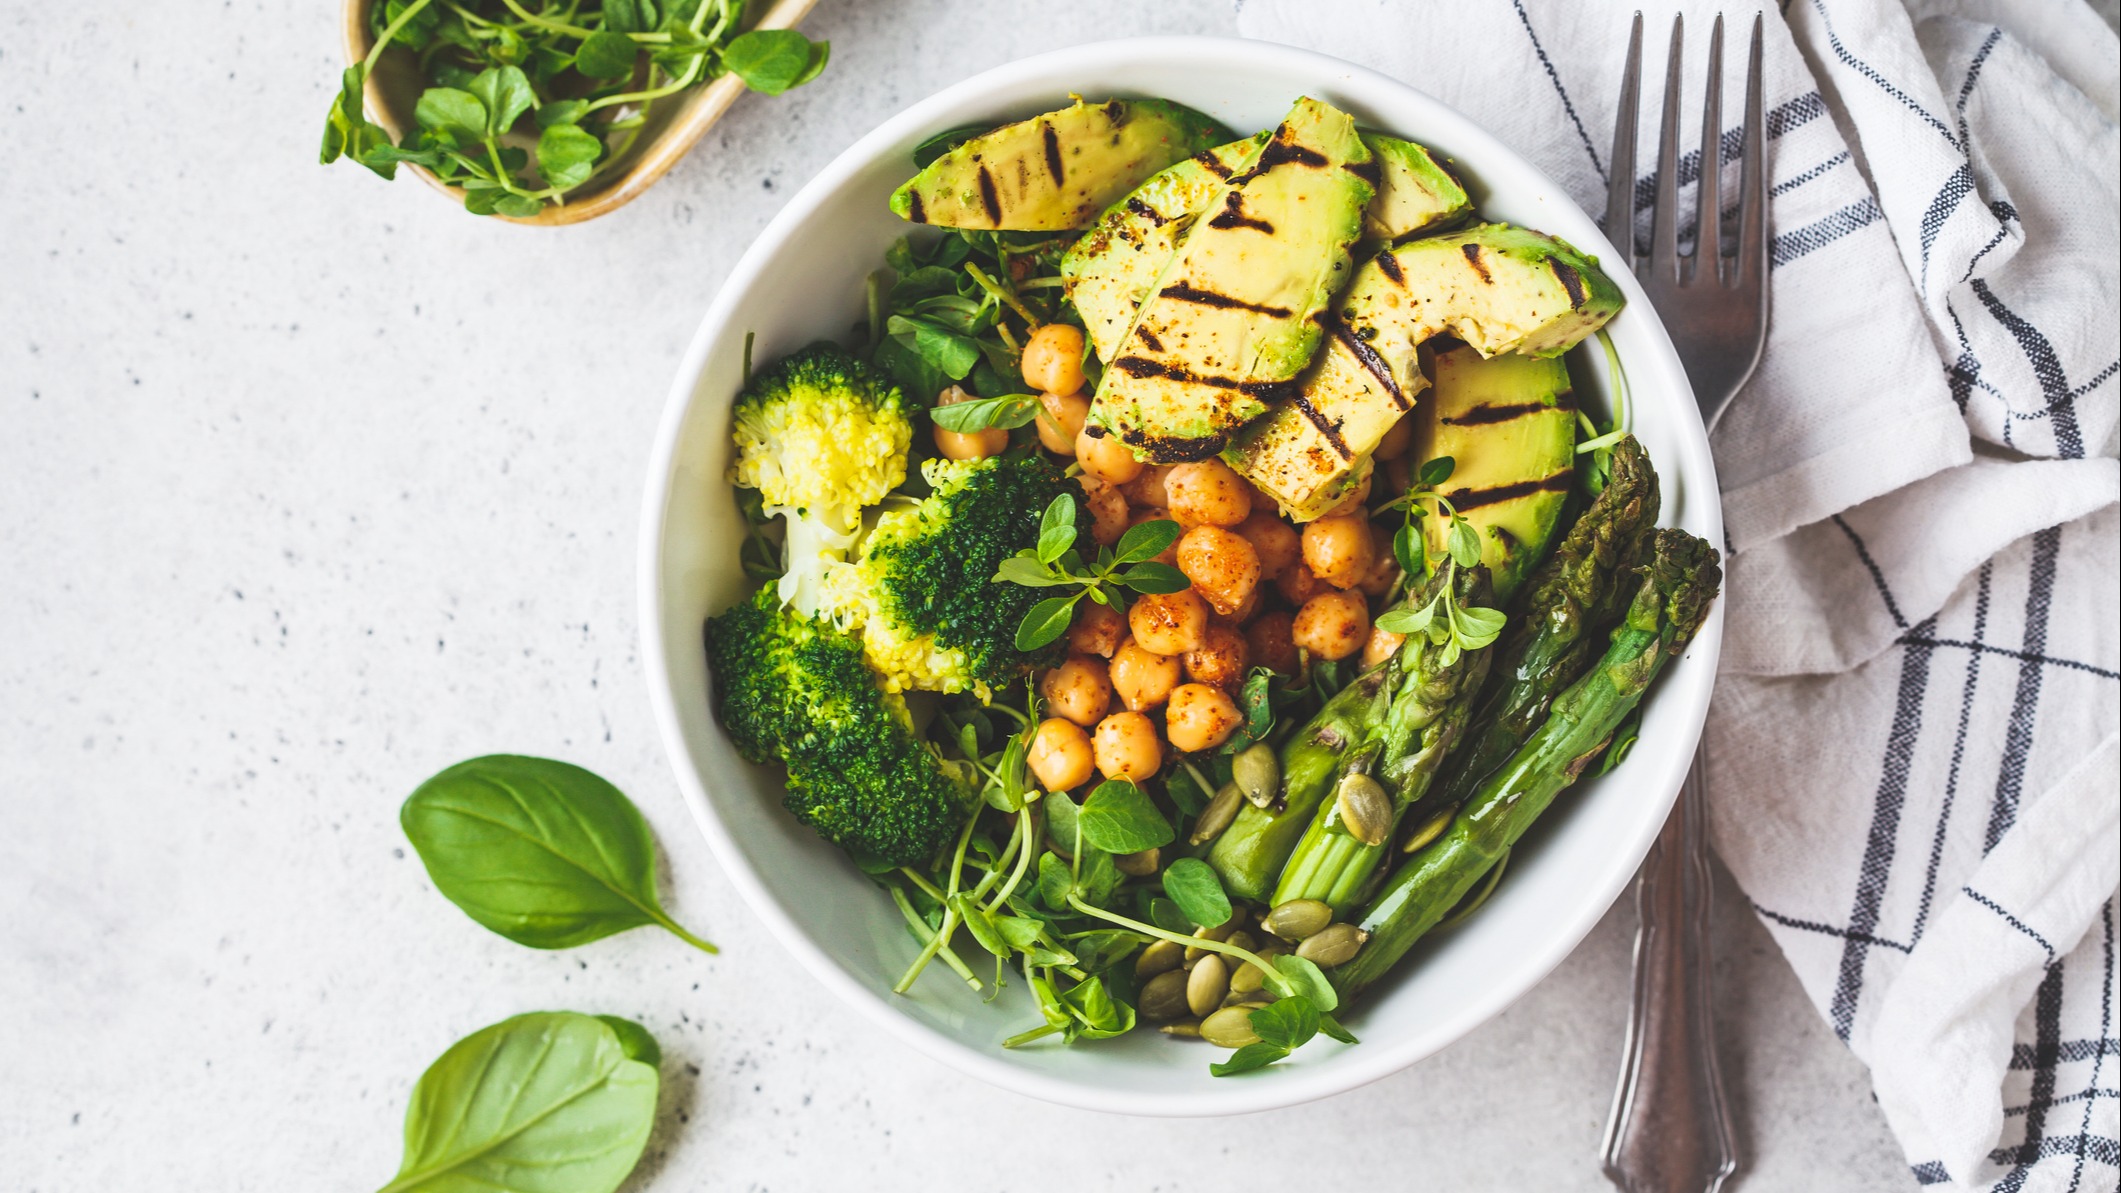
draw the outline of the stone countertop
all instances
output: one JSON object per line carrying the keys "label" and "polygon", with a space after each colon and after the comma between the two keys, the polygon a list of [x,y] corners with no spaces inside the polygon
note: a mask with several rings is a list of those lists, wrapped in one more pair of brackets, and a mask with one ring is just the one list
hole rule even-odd
{"label": "stone countertop", "polygon": [[[886,1190],[1202,1190],[1411,1184],[1450,1190],[1602,1190],[1596,1157],[1621,1043],[1633,912],[1618,906],[1562,967],[1511,1010],[1442,1054],[1380,1083],[1318,1104],[1243,1119],[1167,1122],[1058,1109],[985,1087],[885,1037],[813,983],[738,901],[682,808],[650,719],[636,643],[633,553],[643,469],[672,369],[721,277],[788,194],[881,117],[959,78],[1027,53],[1122,32],[1229,32],[1232,0],[1094,1],[1024,10],[967,0],[827,1],[805,28],[835,45],[824,81],[777,100],[746,97],[660,187],[615,216],[557,232],[465,217],[417,184],[311,163],[339,65],[336,5],[225,4],[0,7],[0,281],[0,613],[0,753],[8,831],[0,835],[0,1188],[31,1191],[370,1189],[395,1171],[407,1090],[426,1064],[462,1034],[522,1010],[565,1007],[635,1016],[663,1041],[665,1088],[658,1129],[630,1189],[820,1189],[844,1173]],[[559,954],[524,950],[478,928],[433,892],[396,826],[395,807],[420,779],[458,758],[499,749],[567,757],[630,791],[661,835],[672,911],[725,949],[711,959],[647,930]],[[1719,1006],[1746,1163],[1741,1190],[1902,1188],[1909,1180],[1857,1064],[1832,1038],[1727,880],[1720,890]],[[1028,1146],[994,1145],[1012,1125]]]}

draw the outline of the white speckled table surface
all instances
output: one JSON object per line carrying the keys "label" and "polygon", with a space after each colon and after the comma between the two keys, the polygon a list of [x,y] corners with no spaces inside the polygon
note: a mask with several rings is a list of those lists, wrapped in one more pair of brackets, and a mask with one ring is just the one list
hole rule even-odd
{"label": "white speckled table surface", "polygon": [[[1232,0],[1087,0],[1022,9],[973,0],[827,1],[807,25],[836,51],[824,81],[776,101],[748,97],[662,185],[616,216],[556,233],[465,217],[418,186],[309,164],[338,63],[335,4],[0,5],[0,617],[0,1190],[367,1190],[395,1170],[405,1098],[421,1068],[461,1034],[524,1009],[566,1007],[636,1016],[664,1042],[666,1087],[650,1154],[626,1189],[800,1190],[857,1178],[876,1191],[1268,1188],[1601,1189],[1596,1153],[1620,1050],[1633,915],[1619,906],[1557,972],[1510,1011],[1444,1053],[1388,1080],[1319,1104],[1239,1120],[1164,1122],[1057,1109],[984,1087],[891,1041],[813,984],[738,901],[682,808],[647,711],[633,612],[636,508],[652,431],[683,343],[733,260],[789,193],[882,116],[962,76],[1037,50],[1129,32],[1228,32]],[[602,772],[633,794],[664,841],[669,904],[726,951],[712,960],[644,930],[563,954],[526,951],[478,928],[433,892],[397,828],[396,805],[422,777],[458,758],[499,749],[562,756]],[[1750,1190],[1893,1189],[1909,1182],[1859,1065],[1836,1043],[1726,881],[1717,990]],[[1030,1147],[995,1146],[1011,1124],[1037,1133]]]}

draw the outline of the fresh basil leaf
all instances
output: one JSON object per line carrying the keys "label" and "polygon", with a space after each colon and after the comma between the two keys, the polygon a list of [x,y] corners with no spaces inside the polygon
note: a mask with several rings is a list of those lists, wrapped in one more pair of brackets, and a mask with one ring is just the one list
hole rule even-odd
{"label": "fresh basil leaf", "polygon": [[484,133],[495,136],[507,132],[521,115],[535,105],[535,97],[527,77],[518,66],[504,65],[483,70],[472,79],[467,89],[484,106],[487,117]]}
{"label": "fresh basil leaf", "polygon": [[1297,996],[1284,998],[1251,1012],[1249,1019],[1252,1030],[1263,1042],[1293,1051],[1312,1039],[1319,1030],[1320,1013],[1307,997]]}
{"label": "fresh basil leaf", "polygon": [[1320,1033],[1340,1043],[1352,1045],[1360,1041],[1330,1014],[1320,1013],[1318,1028]]}
{"label": "fresh basil leaf", "polygon": [[1079,820],[1082,840],[1107,853],[1128,854],[1169,844],[1175,837],[1172,827],[1141,788],[1123,778],[1104,781],[1090,793],[1082,807]]}
{"label": "fresh basil leaf", "polygon": [[1043,564],[1051,565],[1074,545],[1077,535],[1075,501],[1069,494],[1064,493],[1055,497],[1042,514],[1036,549],[1037,558]]}
{"label": "fresh basil leaf", "polygon": [[1003,559],[992,582],[1007,582],[1029,587],[1053,587],[1068,583],[1066,579],[1058,576],[1045,564],[1040,562],[1035,555],[1021,554]]}
{"label": "fresh basil leaf", "polygon": [[724,65],[753,89],[766,94],[780,94],[813,78],[824,68],[823,56],[827,51],[823,43],[814,44],[799,32],[788,29],[750,31],[731,40],[721,53]]}
{"label": "fresh basil leaf", "polygon": [[640,47],[623,33],[606,29],[593,32],[581,45],[574,56],[574,68],[591,79],[614,80],[629,77],[635,69]]}
{"label": "fresh basil leaf", "polygon": [[1416,483],[1419,488],[1434,489],[1449,479],[1455,471],[1455,458],[1447,456],[1430,459],[1422,465],[1418,474]]}
{"label": "fresh basil leaf", "polygon": [[610,1026],[620,1042],[622,1050],[628,1058],[655,1067],[659,1067],[662,1056],[659,1044],[643,1026],[633,1020],[611,1015],[596,1015],[597,1019]]}
{"label": "fresh basil leaf", "polygon": [[1027,652],[1037,650],[1057,640],[1070,627],[1075,597],[1050,597],[1037,602],[1026,614],[1015,633],[1014,644],[1019,651]]}
{"label": "fresh basil leaf", "polygon": [[1125,531],[1116,545],[1115,565],[1135,564],[1155,559],[1173,544],[1182,535],[1182,529],[1176,521],[1158,519],[1137,524]]}
{"label": "fresh basil leaf", "polygon": [[1190,580],[1174,566],[1153,561],[1135,564],[1119,577],[1120,582],[1137,593],[1150,594],[1165,594],[1183,591],[1192,585]]}
{"label": "fresh basil leaf", "polygon": [[1481,543],[1478,535],[1469,522],[1454,517],[1447,538],[1447,551],[1460,567],[1470,569],[1481,562]]}
{"label": "fresh basil leaf", "polygon": [[1013,429],[1032,423],[1039,410],[1039,400],[1035,394],[1006,394],[998,397],[954,403],[933,408],[929,414],[933,422],[944,429],[960,433],[972,433],[994,428]]}
{"label": "fresh basil leaf", "polygon": [[1289,1054],[1287,1049],[1262,1042],[1243,1046],[1232,1053],[1226,1061],[1211,1063],[1210,1070],[1214,1076],[1225,1077],[1261,1069],[1286,1058]]}
{"label": "fresh basil leaf", "polygon": [[895,314],[886,319],[886,333],[952,380],[962,380],[979,361],[981,355],[977,342],[970,337],[958,334],[927,320]]}
{"label": "fresh basil leaf", "polygon": [[995,126],[989,123],[952,128],[932,135],[917,145],[912,154],[914,164],[917,169],[924,168],[965,142],[992,131]]}
{"label": "fresh basil leaf", "polygon": [[570,1011],[524,1014],[483,1029],[456,1043],[428,1068],[414,1087],[407,1113],[403,1162],[383,1193],[440,1193],[473,1187],[525,1193],[564,1190],[574,1193],[612,1193],[634,1169],[653,1128],[659,1079],[654,1064],[629,1054],[628,1044],[610,1022]]}
{"label": "fresh basil leaf", "polygon": [[573,188],[588,180],[593,172],[595,162],[605,149],[604,144],[598,137],[574,124],[559,124],[544,129],[537,144],[537,159],[540,171],[548,186],[564,190]]}
{"label": "fresh basil leaf", "polygon": [[1162,884],[1166,893],[1191,923],[1204,928],[1214,928],[1226,923],[1232,914],[1232,907],[1214,870],[1208,863],[1198,858],[1187,857],[1174,860],[1162,874]]}
{"label": "fresh basil leaf", "polygon": [[1324,1013],[1338,1009],[1339,999],[1337,991],[1315,963],[1293,954],[1285,954],[1274,958],[1275,972],[1263,975],[1265,985],[1280,998],[1301,997],[1308,999],[1319,1012]]}
{"label": "fresh basil leaf", "polygon": [[716,947],[690,934],[667,915],[657,897],[653,839],[638,810],[615,786],[587,770],[554,760],[493,754],[455,764],[420,785],[401,808],[401,824],[438,890],[478,923],[520,944],[547,949],[572,947],[639,926],[655,923],[706,952]]}

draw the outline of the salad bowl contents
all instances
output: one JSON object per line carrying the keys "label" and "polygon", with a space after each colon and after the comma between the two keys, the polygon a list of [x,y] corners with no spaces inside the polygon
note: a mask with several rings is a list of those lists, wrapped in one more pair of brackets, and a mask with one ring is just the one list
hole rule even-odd
{"label": "salad bowl contents", "polygon": [[[743,576],[701,607],[713,725],[690,724],[763,771],[730,835],[809,829],[844,856],[804,849],[800,865],[834,871],[833,933],[860,936],[861,984],[973,1044],[984,1069],[1040,1071],[1033,1091],[1078,1101],[1086,1063],[1014,1058],[1106,1054],[1219,1079],[1276,1065],[1292,1093],[1201,1097],[1182,1107],[1144,1096],[1127,1108],[1187,1112],[1275,1105],[1390,1070],[1348,1062],[1376,1019],[1395,1057],[1413,1058],[1385,1005],[1484,925],[1483,903],[1515,895],[1508,859],[1542,816],[1621,763],[1648,730],[1670,734],[1624,850],[1647,847],[1698,726],[1698,707],[1663,718],[1648,689],[1698,635],[1713,641],[1720,568],[1702,526],[1661,528],[1669,487],[1631,423],[1621,348],[1603,332],[1627,297],[1567,235],[1494,218],[1482,197],[1498,183],[1404,125],[1293,88],[1255,130],[1137,87],[1100,94],[1085,81],[1021,119],[965,123],[866,157],[863,192],[899,222],[836,303],[852,317],[806,344],[735,309],[719,317],[782,346],[727,379],[716,454],[742,533],[683,549],[689,571]],[[1551,871],[1563,825],[1533,834],[1530,871]],[[1209,1053],[1142,1051],[1156,1036],[1206,1040]],[[1698,492],[1698,452],[1686,450],[1679,491]],[[655,543],[659,582],[672,545],[667,525]]]}

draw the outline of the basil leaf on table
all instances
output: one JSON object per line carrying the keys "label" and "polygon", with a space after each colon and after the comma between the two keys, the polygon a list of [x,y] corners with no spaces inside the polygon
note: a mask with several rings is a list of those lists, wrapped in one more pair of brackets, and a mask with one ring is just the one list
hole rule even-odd
{"label": "basil leaf on table", "polygon": [[451,766],[423,783],[401,808],[401,824],[438,890],[478,923],[518,943],[545,950],[571,947],[653,923],[708,953],[718,949],[679,926],[662,908],[657,895],[653,839],[637,808],[614,786],[590,771],[555,760],[493,754]]}
{"label": "basil leaf on table", "polygon": [[611,1193],[633,1172],[653,1126],[659,1078],[652,1056],[660,1057],[651,1037],[635,1023],[569,1012],[542,1012],[517,1016],[474,1033],[455,1044],[428,1068],[414,1087],[406,1115],[404,1156],[399,1173],[379,1193],[446,1193],[473,1188],[512,1193]]}

